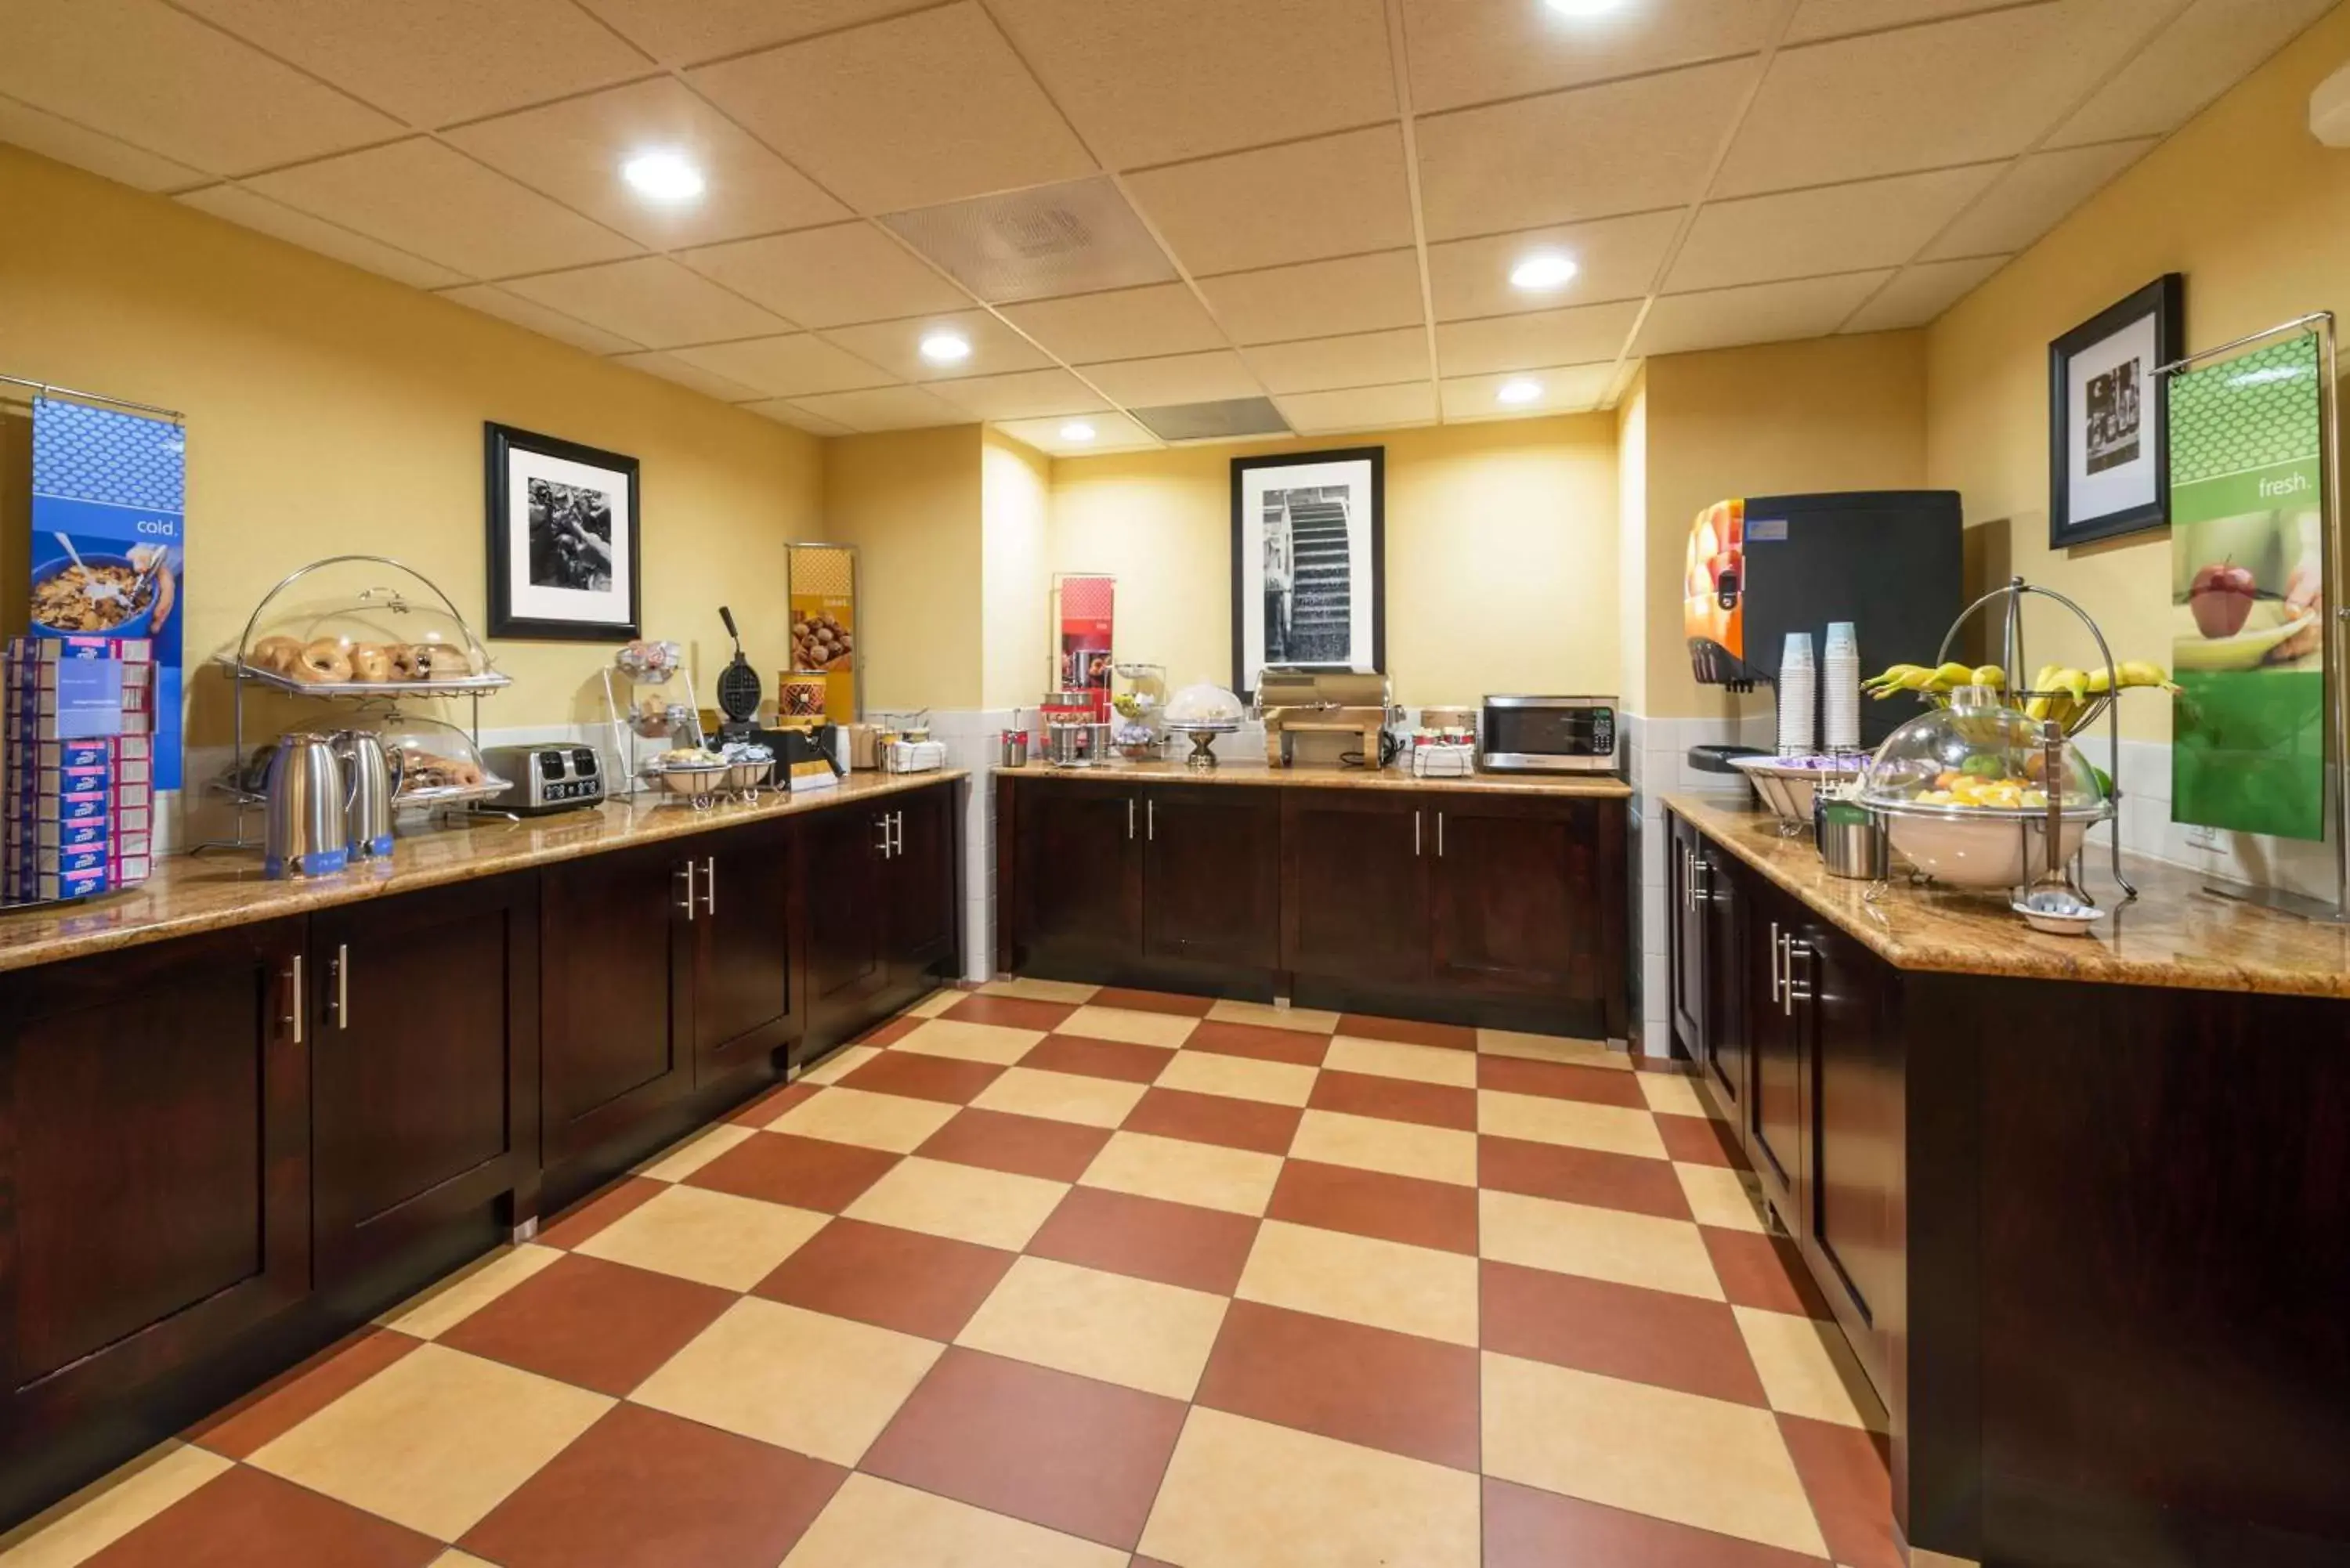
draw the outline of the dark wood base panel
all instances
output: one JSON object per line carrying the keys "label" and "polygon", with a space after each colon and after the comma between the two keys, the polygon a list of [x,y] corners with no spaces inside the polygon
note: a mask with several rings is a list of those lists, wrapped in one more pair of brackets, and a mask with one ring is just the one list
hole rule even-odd
{"label": "dark wood base panel", "polygon": [[[246,1391],[783,1077],[793,1064],[882,1020],[949,976],[959,944],[957,783],[812,811],[0,974],[0,1530],[7,1527]],[[810,1005],[810,932],[837,933],[845,909],[865,914],[874,982]],[[810,840],[859,848],[810,856]]]}
{"label": "dark wood base panel", "polygon": [[1674,1028],[1707,1093],[1739,1129],[1752,1164],[1892,1414],[1896,1514],[1911,1545],[1989,1563],[2096,1568],[2303,1568],[2350,1557],[2350,1003],[2331,1000],[1899,971],[1676,821],[1676,890],[1685,846],[1700,858],[1673,933]]}

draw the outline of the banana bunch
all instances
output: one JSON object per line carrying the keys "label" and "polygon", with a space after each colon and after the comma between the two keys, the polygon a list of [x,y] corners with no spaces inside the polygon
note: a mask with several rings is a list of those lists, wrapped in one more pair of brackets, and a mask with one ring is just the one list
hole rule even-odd
{"label": "banana bunch", "polygon": [[2148,660],[2124,660],[2110,670],[2103,667],[2092,671],[2051,664],[2041,667],[2028,689],[2036,694],[2026,700],[2023,712],[2035,722],[2054,719],[2069,730],[2093,697],[2106,696],[2115,690],[2139,687],[2159,688],[2174,692],[2178,691],[2162,667]]}
{"label": "banana bunch", "polygon": [[2004,689],[2006,673],[1996,665],[1971,667],[1953,661],[1933,668],[1900,663],[1863,682],[1863,688],[1878,701],[1900,691],[1913,691],[1931,695],[1946,694],[1960,686],[1978,685]]}

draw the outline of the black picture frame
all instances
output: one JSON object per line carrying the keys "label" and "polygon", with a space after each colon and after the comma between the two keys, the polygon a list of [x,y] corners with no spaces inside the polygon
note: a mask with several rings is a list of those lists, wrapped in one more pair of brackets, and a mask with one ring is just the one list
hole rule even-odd
{"label": "black picture frame", "polygon": [[[2171,272],[2158,277],[2052,341],[2049,347],[2050,506],[2049,545],[2052,551],[2168,525],[2169,516],[2168,431],[2158,367],[2174,362],[2184,354],[2184,276]],[[2154,363],[2141,366],[2133,434],[2151,428],[2142,460],[2152,463],[2152,497],[2097,513],[2074,514],[2072,437],[2075,420],[2090,416],[2072,407],[2072,373],[2074,359],[2151,318]]]}
{"label": "black picture frame", "polygon": [[[640,636],[642,576],[640,467],[637,458],[492,421],[484,421],[485,516],[488,557],[487,633],[494,639],[619,643],[632,640]],[[509,483],[515,453],[535,455],[601,471],[626,486],[626,525],[614,527],[613,547],[624,553],[627,620],[563,618],[519,610],[515,603],[513,573],[517,549],[528,550],[527,503],[519,513]]]}
{"label": "black picture frame", "polygon": [[[1365,463],[1369,508],[1367,587],[1370,601],[1370,665],[1386,671],[1384,584],[1384,447],[1364,447],[1233,458],[1231,462],[1231,534],[1232,691],[1246,701],[1253,698],[1246,646],[1250,615],[1263,615],[1263,563],[1248,550],[1244,499],[1250,475],[1262,472],[1342,463]],[[1263,662],[1344,668],[1347,660],[1267,658]],[[1348,579],[1350,595],[1359,579],[1350,563]]]}

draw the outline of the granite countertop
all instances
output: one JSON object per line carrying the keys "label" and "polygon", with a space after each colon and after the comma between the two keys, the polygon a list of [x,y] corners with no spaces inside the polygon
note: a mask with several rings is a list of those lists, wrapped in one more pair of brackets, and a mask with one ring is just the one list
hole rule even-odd
{"label": "granite countertop", "polygon": [[700,813],[682,803],[654,805],[655,796],[514,822],[486,816],[401,836],[388,864],[376,860],[328,877],[276,880],[263,878],[258,852],[217,851],[161,859],[151,878],[135,889],[56,909],[0,913],[0,972],[496,874],[780,816],[807,813],[968,777],[958,770],[908,774],[852,772],[837,787],[798,794],[772,792],[754,805],[726,804]]}
{"label": "granite countertop", "polygon": [[2090,857],[2089,889],[2109,914],[2085,937],[2064,937],[2033,931],[2008,907],[2008,896],[1913,886],[1898,874],[1873,903],[1866,898],[1871,884],[1827,875],[1808,834],[1782,838],[1771,813],[1677,794],[1664,803],[1700,831],[1897,967],[1908,970],[2175,988],[2350,998],[2350,928],[2325,925],[2209,894],[2199,873],[2166,863],[2125,855],[2125,871],[2141,890],[2138,901],[2126,905],[2111,884],[2102,849]]}
{"label": "granite countertop", "polygon": [[1324,766],[1273,767],[1262,762],[1227,761],[1211,769],[1193,769],[1181,761],[1134,763],[1122,760],[1097,766],[1063,769],[1033,760],[1019,769],[998,769],[999,776],[1041,776],[1076,781],[1122,782],[1181,785],[1244,785],[1313,788],[1347,788],[1628,799],[1633,792],[1619,777],[1610,774],[1481,773],[1466,776],[1419,779],[1399,766],[1380,770]]}

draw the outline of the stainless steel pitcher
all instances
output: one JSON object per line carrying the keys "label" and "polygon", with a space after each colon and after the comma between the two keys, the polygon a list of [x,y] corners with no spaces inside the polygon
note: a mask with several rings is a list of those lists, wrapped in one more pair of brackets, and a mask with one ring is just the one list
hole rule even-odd
{"label": "stainless steel pitcher", "polygon": [[264,871],[269,878],[326,875],[345,869],[348,860],[347,812],[349,801],[342,767],[328,736],[291,731],[278,738],[268,765],[265,788],[266,828]]}
{"label": "stainless steel pitcher", "polygon": [[347,841],[352,857],[390,857],[393,848],[393,800],[397,788],[397,776],[380,736],[369,730],[347,730],[334,736],[333,750],[345,775]]}

